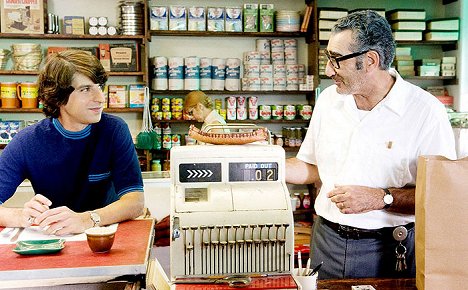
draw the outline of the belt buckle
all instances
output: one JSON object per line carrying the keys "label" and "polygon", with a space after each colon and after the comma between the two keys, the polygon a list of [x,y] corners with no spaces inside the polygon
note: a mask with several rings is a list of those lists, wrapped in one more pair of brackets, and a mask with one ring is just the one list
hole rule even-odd
{"label": "belt buckle", "polygon": [[349,239],[356,239],[356,240],[360,239],[360,235],[359,230],[358,230],[355,228],[343,225],[339,225],[338,229],[338,233],[341,237]]}

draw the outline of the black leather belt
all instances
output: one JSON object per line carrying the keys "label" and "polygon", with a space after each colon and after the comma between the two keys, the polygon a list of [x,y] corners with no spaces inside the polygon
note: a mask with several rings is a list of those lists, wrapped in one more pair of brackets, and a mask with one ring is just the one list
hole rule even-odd
{"label": "black leather belt", "polygon": [[[376,239],[393,238],[393,231],[396,227],[386,227],[378,229],[364,229],[338,224],[327,220],[323,218],[321,218],[324,224],[335,231],[337,233],[343,238],[352,239]],[[414,228],[414,223],[408,223],[410,224],[402,225],[408,230]]]}

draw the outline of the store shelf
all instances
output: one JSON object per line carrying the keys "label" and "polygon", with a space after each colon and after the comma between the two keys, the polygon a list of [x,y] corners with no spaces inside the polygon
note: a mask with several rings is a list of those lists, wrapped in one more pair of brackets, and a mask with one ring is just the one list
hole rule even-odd
{"label": "store shelf", "polygon": [[[16,70],[15,70],[0,70],[0,75],[38,75],[39,71]],[[107,73],[111,76],[144,76],[145,74],[144,72],[140,71],[137,72],[109,72]]]}
{"label": "store shelf", "polygon": [[82,35],[68,34],[27,34],[5,33],[0,33],[0,38],[9,39],[48,39],[83,40],[141,40],[145,39],[145,36],[141,35],[103,35],[105,36],[97,35],[90,35],[86,34]]}
{"label": "store shelf", "polygon": [[[209,95],[281,95],[279,94],[286,95],[294,95],[313,94],[315,91],[228,91],[206,90],[205,93]],[[152,94],[163,95],[185,95],[192,91],[189,90],[167,90],[163,91],[159,90],[152,90],[150,91]]]}
{"label": "store shelf", "polygon": [[[272,120],[226,120],[227,123],[253,123],[255,124],[260,123],[269,124],[273,123],[278,124],[307,124],[311,121],[309,120],[303,120],[299,119],[291,120],[274,120],[270,119]],[[193,124],[197,123],[197,122],[186,120],[157,120],[153,119],[152,122],[155,123],[180,123]]]}
{"label": "store shelf", "polygon": [[229,32],[197,31],[168,31],[170,30],[161,31],[151,30],[150,33],[151,36],[176,36],[211,37],[305,37],[307,33],[299,32]]}
{"label": "store shelf", "polygon": [[[42,113],[42,109],[36,108],[32,109],[16,108],[0,108],[0,113]],[[104,112],[113,113],[117,113],[136,112],[143,112],[143,108],[106,108],[105,107]]]}

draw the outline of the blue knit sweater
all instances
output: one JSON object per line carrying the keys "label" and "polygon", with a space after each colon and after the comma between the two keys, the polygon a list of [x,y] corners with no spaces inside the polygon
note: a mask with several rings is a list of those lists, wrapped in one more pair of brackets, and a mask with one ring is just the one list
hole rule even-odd
{"label": "blue knit sweater", "polygon": [[52,207],[67,206],[71,209],[78,212],[97,209],[111,203],[127,193],[133,191],[143,191],[143,184],[138,160],[127,124],[120,117],[104,114],[98,123],[90,125],[78,133],[65,130],[58,120],[48,118],[41,121],[20,131],[5,148],[0,157],[0,205],[12,196],[20,183],[26,179],[30,180],[35,193],[44,195],[52,201]]}

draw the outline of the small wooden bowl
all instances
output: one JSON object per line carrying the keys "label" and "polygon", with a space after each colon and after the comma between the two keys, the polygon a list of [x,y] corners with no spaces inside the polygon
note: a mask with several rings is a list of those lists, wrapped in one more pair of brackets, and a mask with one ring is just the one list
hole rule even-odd
{"label": "small wooden bowl", "polygon": [[86,230],[85,232],[87,236],[88,245],[93,252],[98,253],[105,253],[110,251],[112,247],[114,241],[115,235],[116,230],[106,227],[94,227]]}

